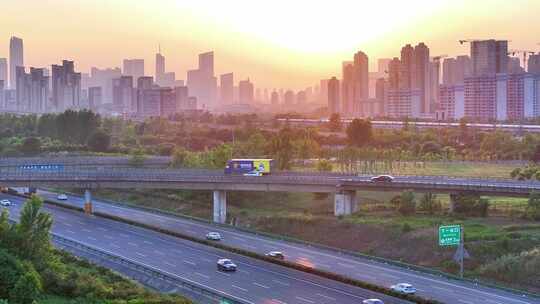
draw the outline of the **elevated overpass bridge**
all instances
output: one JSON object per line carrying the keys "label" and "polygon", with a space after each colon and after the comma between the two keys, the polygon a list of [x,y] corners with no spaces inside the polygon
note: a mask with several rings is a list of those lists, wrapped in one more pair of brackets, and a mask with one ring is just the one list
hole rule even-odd
{"label": "elevated overpass bridge", "polygon": [[371,182],[370,176],[363,176],[328,173],[279,172],[267,176],[255,177],[225,175],[222,170],[128,168],[121,164],[106,164],[105,158],[101,164],[80,166],[74,163],[68,166],[60,165],[44,159],[39,161],[34,160],[33,165],[12,162],[8,165],[0,160],[0,187],[79,188],[87,190],[88,201],[90,201],[90,190],[102,188],[136,189],[177,189],[213,191],[214,221],[224,222],[226,218],[226,191],[265,191],[331,193],[335,194],[334,205],[334,215],[347,215],[357,210],[358,203],[355,193],[362,190],[379,191],[397,191],[410,190],[418,192],[449,193],[452,199],[458,193],[476,193],[481,195],[527,197],[534,191],[540,191],[540,182],[511,180],[454,178],[435,176],[399,176],[393,182],[381,183]]}

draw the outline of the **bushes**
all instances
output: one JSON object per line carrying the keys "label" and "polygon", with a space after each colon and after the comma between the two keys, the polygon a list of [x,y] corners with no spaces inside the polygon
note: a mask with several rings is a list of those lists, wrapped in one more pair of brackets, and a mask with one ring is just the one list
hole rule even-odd
{"label": "bushes", "polygon": [[431,215],[441,211],[442,207],[440,201],[437,200],[435,195],[431,193],[426,193],[421,197],[420,202],[419,209]]}
{"label": "bushes", "polygon": [[414,193],[411,191],[403,191],[400,196],[399,199],[398,212],[403,215],[410,215],[415,213],[416,211],[416,203]]}
{"label": "bushes", "polygon": [[488,213],[489,204],[489,200],[481,197],[477,194],[459,193],[461,194],[457,194],[451,195],[451,198],[453,206],[453,212],[459,214],[471,216],[477,216],[486,217]]}
{"label": "bushes", "polygon": [[528,217],[535,220],[540,221],[540,193],[534,192],[533,191],[530,195],[528,202],[528,207],[527,205],[526,213]]}
{"label": "bushes", "polygon": [[23,273],[24,271],[23,267],[20,261],[14,256],[2,249],[0,249],[0,298],[9,298],[9,293],[14,287]]}
{"label": "bushes", "polygon": [[505,282],[525,284],[533,286],[538,286],[540,283],[540,278],[538,275],[540,268],[540,248],[535,248],[531,250],[522,252],[519,254],[511,254],[500,257],[493,262],[483,266],[479,269],[481,273]]}

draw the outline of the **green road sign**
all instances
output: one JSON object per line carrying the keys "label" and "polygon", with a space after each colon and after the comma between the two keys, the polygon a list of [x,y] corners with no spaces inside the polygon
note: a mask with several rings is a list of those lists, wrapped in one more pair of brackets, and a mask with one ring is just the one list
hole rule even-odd
{"label": "green road sign", "polygon": [[448,226],[440,226],[439,229],[439,245],[442,246],[447,246],[458,245],[460,244],[461,236],[461,226],[459,225],[450,225]]}

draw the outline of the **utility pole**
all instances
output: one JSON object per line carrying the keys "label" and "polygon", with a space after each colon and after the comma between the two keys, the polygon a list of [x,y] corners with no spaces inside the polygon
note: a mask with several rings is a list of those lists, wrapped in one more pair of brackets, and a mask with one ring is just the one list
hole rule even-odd
{"label": "utility pole", "polygon": [[461,232],[459,249],[460,253],[459,261],[460,259],[460,278],[463,279],[464,265],[464,225],[461,225]]}

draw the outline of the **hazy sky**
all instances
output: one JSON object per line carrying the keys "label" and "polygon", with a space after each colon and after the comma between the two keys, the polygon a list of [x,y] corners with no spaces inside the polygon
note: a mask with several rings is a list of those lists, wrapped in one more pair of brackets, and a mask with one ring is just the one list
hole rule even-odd
{"label": "hazy sky", "polygon": [[91,66],[104,67],[121,66],[122,58],[145,58],[147,74],[154,74],[154,56],[159,43],[167,60],[167,70],[177,72],[177,78],[185,79],[186,70],[196,67],[198,53],[215,50],[216,73],[235,72],[235,81],[249,76],[259,87],[304,87],[334,75],[340,75],[340,62],[351,58],[356,49],[368,53],[372,69],[376,71],[376,58],[398,56],[402,44],[424,41],[430,48],[432,55],[452,55],[468,53],[468,46],[459,44],[457,40],[465,38],[498,38],[511,40],[510,48],[540,50],[540,27],[537,20],[540,13],[540,0],[281,0],[0,0],[0,57],[8,57],[9,36],[14,35],[24,38],[25,64],[29,66],[43,66],[59,62],[64,58],[75,60],[77,70],[87,72]]}

